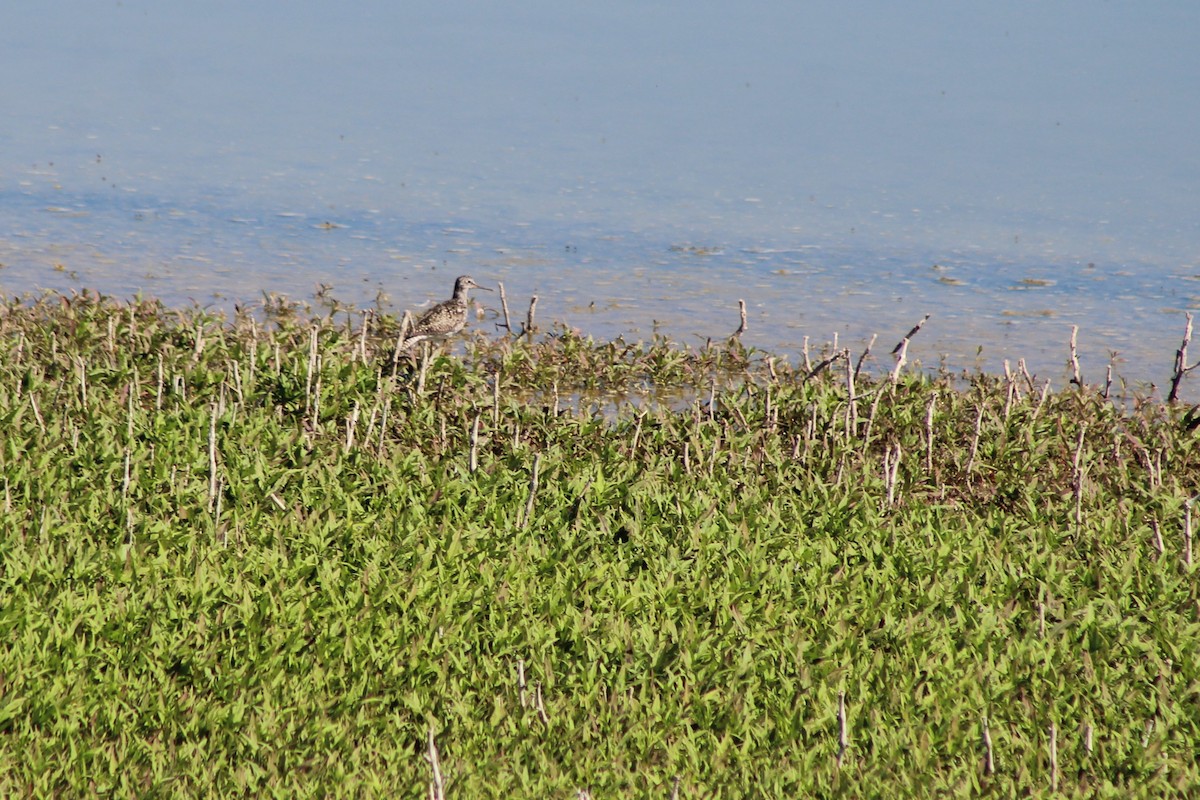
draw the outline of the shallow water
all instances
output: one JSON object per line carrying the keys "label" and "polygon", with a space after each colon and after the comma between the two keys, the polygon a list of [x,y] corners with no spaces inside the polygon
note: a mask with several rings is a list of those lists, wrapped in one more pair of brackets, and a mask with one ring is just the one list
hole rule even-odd
{"label": "shallow water", "polygon": [[[0,102],[7,112],[0,140],[0,287],[7,293],[89,286],[114,295],[150,294],[203,305],[253,301],[267,290],[306,299],[324,283],[342,300],[367,304],[383,293],[399,309],[445,296],[458,273],[505,285],[516,318],[537,293],[539,322],[558,320],[601,338],[663,333],[688,343],[726,336],[738,326],[738,298],[748,306],[747,343],[796,359],[805,338],[860,348],[876,333],[879,360],[924,313],[934,314],[909,351],[921,363],[994,369],[1023,356],[1044,377],[1063,377],[1071,326],[1077,324],[1085,379],[1100,381],[1113,350],[1123,377],[1166,384],[1187,311],[1199,305],[1200,184],[1199,53],[1189,40],[1200,14],[1184,2],[1138,7],[1077,2],[969,8],[957,4],[783,3],[660,5],[620,3],[599,9],[547,3],[363,3],[348,11],[310,2],[237,4],[223,1],[192,7],[131,2],[18,4],[0,31]],[[477,294],[492,313],[497,297]]]}

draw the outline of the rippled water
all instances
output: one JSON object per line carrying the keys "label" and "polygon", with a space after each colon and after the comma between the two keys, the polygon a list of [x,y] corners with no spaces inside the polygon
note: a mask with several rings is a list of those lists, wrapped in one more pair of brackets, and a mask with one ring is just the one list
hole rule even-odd
{"label": "rippled water", "polygon": [[1190,40],[1200,16],[1187,2],[1134,6],[1077,2],[970,7],[954,3],[605,4],[361,3],[347,9],[316,3],[101,4],[78,1],[8,8],[0,36],[0,101],[6,113],[0,140],[0,288],[9,293],[89,286],[114,295],[150,294],[204,305],[253,300],[266,290],[306,298],[324,283],[341,299],[365,304],[383,293],[400,309],[445,296],[458,273],[505,284],[515,315],[537,293],[539,321],[559,320],[602,338],[663,333],[689,343],[728,335],[738,325],[738,298],[749,306],[747,342],[796,359],[805,337],[860,347],[877,332],[880,358],[925,312],[934,314],[910,352],[925,364],[991,368],[1023,356],[1046,377],[1062,377],[1071,325],[1078,325],[1086,379],[1100,380],[1111,351],[1119,351],[1118,372],[1133,380],[1166,383],[1187,311],[1198,306],[1200,53]]}

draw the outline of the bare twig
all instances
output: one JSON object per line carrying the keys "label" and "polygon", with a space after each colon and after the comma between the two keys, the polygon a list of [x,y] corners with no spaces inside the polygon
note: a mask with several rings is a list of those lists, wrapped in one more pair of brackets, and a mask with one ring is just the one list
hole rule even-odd
{"label": "bare twig", "polygon": [[476,472],[478,465],[478,450],[480,419],[480,414],[478,411],[474,417],[471,428],[470,437],[469,472]]}
{"label": "bare twig", "polygon": [[434,733],[431,726],[428,735],[428,748],[425,758],[429,762],[432,772],[432,778],[430,784],[429,793],[431,800],[444,800],[444,788],[438,753],[434,738]]}
{"label": "bare twig", "polygon": [[[841,351],[837,351],[831,356],[820,362],[808,372],[801,383],[806,383],[828,367],[838,359],[842,357],[844,353]],[[806,354],[806,366],[807,364],[807,352]]]}
{"label": "bare twig", "polygon": [[1070,341],[1070,361],[1073,375],[1070,382],[1081,388],[1083,385],[1077,350],[1077,338],[1078,326],[1072,326]]}
{"label": "bare twig", "polygon": [[1057,741],[1057,728],[1055,722],[1050,725],[1049,738],[1050,765],[1051,773],[1051,792],[1057,792],[1058,788],[1058,764]]}
{"label": "bare twig", "polygon": [[873,346],[877,338],[877,334],[873,334],[866,347],[859,357],[854,367],[854,377],[857,378],[866,360],[869,356]]}
{"label": "bare twig", "polygon": [[896,363],[891,374],[891,382],[893,385],[897,383],[901,371],[907,360],[907,353],[908,343],[930,318],[931,314],[926,314],[901,340],[892,351],[892,355],[896,356]]}
{"label": "bare twig", "polygon": [[744,299],[738,299],[739,306],[740,322],[738,329],[733,334],[731,338],[738,339],[747,329],[747,318],[746,305]]}
{"label": "bare twig", "polygon": [[1172,403],[1177,402],[1181,383],[1185,375],[1200,365],[1200,361],[1191,365],[1187,365],[1187,351],[1193,331],[1193,318],[1191,313],[1187,313],[1185,332],[1180,348],[1176,352],[1174,372],[1167,402]]}
{"label": "bare twig", "polygon": [[937,391],[931,393],[927,407],[925,420],[926,456],[926,471],[932,473],[933,467],[934,434],[933,425],[935,408],[938,397]]}
{"label": "bare twig", "polygon": [[534,294],[531,298],[524,332],[526,336],[531,338],[533,334],[536,330],[535,319],[536,306],[539,298]]}
{"label": "bare twig", "polygon": [[518,527],[523,528],[527,527],[534,509],[535,499],[539,484],[540,460],[540,453],[535,455],[532,468],[529,495],[520,523]]}
{"label": "bare twig", "polygon": [[989,776],[994,774],[995,768],[993,746],[989,726],[988,719],[985,714],[982,719],[982,734],[985,751],[985,758],[984,773]]}
{"label": "bare twig", "polygon": [[916,324],[910,330],[894,348],[891,352],[892,356],[900,353],[905,344],[917,333],[930,318],[932,314],[927,314]]}
{"label": "bare twig", "polygon": [[839,768],[842,766],[849,744],[849,737],[846,714],[845,701],[845,692],[840,690],[838,698],[839,750],[836,763]]}
{"label": "bare twig", "polygon": [[512,329],[509,310],[504,286],[502,282],[497,282],[498,290],[500,298],[504,320],[503,326],[508,333],[512,333]]}

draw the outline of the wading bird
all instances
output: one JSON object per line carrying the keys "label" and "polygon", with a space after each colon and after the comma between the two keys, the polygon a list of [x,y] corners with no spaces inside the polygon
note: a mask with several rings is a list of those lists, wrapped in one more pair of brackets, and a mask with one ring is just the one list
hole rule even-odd
{"label": "wading bird", "polygon": [[468,291],[473,288],[491,291],[489,288],[480,286],[469,276],[463,275],[456,279],[452,297],[432,307],[418,317],[408,332],[400,349],[404,353],[421,341],[446,338],[460,332],[465,326],[468,314]]}

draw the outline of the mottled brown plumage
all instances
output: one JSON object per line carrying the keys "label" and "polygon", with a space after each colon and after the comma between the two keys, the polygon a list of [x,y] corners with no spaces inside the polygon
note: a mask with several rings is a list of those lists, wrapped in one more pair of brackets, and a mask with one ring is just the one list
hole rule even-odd
{"label": "mottled brown plumage", "polygon": [[401,350],[406,351],[419,342],[430,339],[439,339],[454,335],[462,330],[466,324],[468,313],[468,292],[472,287],[490,291],[485,287],[479,286],[471,277],[463,275],[456,279],[452,297],[432,307],[418,317],[404,340]]}

